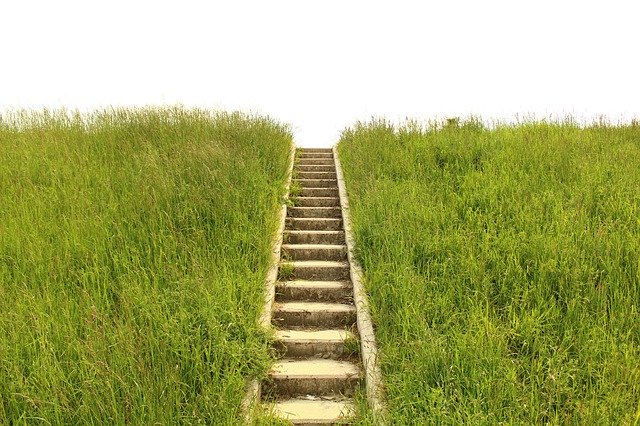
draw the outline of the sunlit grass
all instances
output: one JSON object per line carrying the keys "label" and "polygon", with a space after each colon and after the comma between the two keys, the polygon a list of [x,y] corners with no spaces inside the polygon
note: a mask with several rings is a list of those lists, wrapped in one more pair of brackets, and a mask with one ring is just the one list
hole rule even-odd
{"label": "sunlit grass", "polygon": [[394,126],[382,121],[361,123],[343,133],[339,147],[346,178],[358,248],[371,301],[391,417],[396,424],[458,424],[533,423],[630,424],[640,421],[640,126],[593,125],[581,128],[572,123],[532,123],[486,129],[475,119],[460,123]]}
{"label": "sunlit grass", "polygon": [[288,128],[267,118],[175,108],[168,109],[112,110],[83,115],[58,112],[11,113],[0,120],[0,423],[105,424],[197,423],[236,424],[247,377],[263,375],[268,361],[267,341],[256,328],[270,248],[285,181],[292,138]]}

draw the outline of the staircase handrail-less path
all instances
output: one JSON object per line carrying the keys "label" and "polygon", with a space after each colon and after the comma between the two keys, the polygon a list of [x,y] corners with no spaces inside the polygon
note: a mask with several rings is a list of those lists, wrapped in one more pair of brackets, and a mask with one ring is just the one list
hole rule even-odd
{"label": "staircase handrail-less path", "polygon": [[245,399],[245,409],[250,422],[254,404],[259,402],[276,416],[286,419],[297,425],[310,425],[347,423],[357,414],[353,398],[358,387],[364,385],[369,406],[377,423],[385,423],[380,370],[378,366],[375,340],[365,292],[361,280],[361,270],[354,256],[354,244],[348,212],[348,202],[337,153],[335,149],[296,149],[289,205],[282,213],[281,233],[274,245],[274,263],[267,277],[267,292],[261,324],[275,330],[274,348],[279,357],[262,383],[254,382]]}

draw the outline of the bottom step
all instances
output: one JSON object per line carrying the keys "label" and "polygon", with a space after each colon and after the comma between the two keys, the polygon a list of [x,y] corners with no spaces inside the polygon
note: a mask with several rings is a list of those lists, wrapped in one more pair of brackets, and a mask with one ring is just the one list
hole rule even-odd
{"label": "bottom step", "polygon": [[277,402],[273,407],[272,414],[276,416],[290,421],[296,425],[327,425],[344,422],[355,415],[355,409],[352,401],[342,399],[338,397],[334,400],[326,398],[312,397],[306,398],[296,398]]}

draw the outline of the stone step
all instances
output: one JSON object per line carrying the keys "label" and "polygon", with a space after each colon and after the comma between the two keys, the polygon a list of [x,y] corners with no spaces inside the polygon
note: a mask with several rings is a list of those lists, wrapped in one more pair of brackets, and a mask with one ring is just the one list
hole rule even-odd
{"label": "stone step", "polygon": [[333,149],[331,148],[296,148],[296,151],[299,152],[333,152]]}
{"label": "stone step", "polygon": [[301,187],[300,189],[299,196],[304,197],[339,197],[338,188],[315,188]]}
{"label": "stone step", "polygon": [[349,419],[355,416],[355,407],[352,400],[338,395],[332,398],[327,396],[319,397],[308,396],[277,401],[275,405],[271,406],[270,411],[273,415],[287,420],[294,425],[301,426],[342,424]]}
{"label": "stone step", "polygon": [[309,151],[303,150],[305,151],[298,151],[297,156],[299,159],[316,158],[328,158],[333,159],[333,153],[331,152],[327,152]]}
{"label": "stone step", "polygon": [[337,197],[295,197],[294,202],[296,207],[335,207],[340,206],[340,199]]}
{"label": "stone step", "polygon": [[311,207],[296,206],[292,207],[287,207],[287,217],[308,218],[342,218],[342,212],[340,207],[333,206],[331,207]]}
{"label": "stone step", "polygon": [[298,183],[301,188],[337,188],[337,179],[301,179],[297,178],[292,180]]}
{"label": "stone step", "polygon": [[282,244],[282,255],[283,259],[292,260],[311,260],[336,261],[347,260],[347,246],[345,245],[312,244]]}
{"label": "stone step", "polygon": [[339,329],[326,329],[324,330],[277,330],[274,345],[275,349],[284,357],[291,358],[311,358],[336,359],[351,355],[345,348],[345,341],[350,340],[355,341],[356,337],[353,333],[347,330]]}
{"label": "stone step", "polygon": [[280,263],[278,272],[280,281],[293,280],[306,280],[329,281],[345,281],[350,280],[350,268],[348,262],[330,261],[285,261]]}
{"label": "stone step", "polygon": [[297,171],[295,175],[296,178],[301,179],[337,179],[337,175],[335,171]]}
{"label": "stone step", "polygon": [[287,217],[285,220],[285,228],[288,230],[309,230],[332,231],[338,231],[343,229],[342,218],[297,218]]}
{"label": "stone step", "polygon": [[297,172],[335,172],[335,164],[327,165],[313,165],[296,164],[293,169]]}
{"label": "stone step", "polygon": [[345,236],[344,231],[340,230],[327,231],[317,230],[285,230],[283,236],[283,242],[290,244],[345,244]]}
{"label": "stone step", "polygon": [[352,326],[356,321],[356,311],[355,306],[351,304],[333,303],[309,302],[276,302],[273,309],[272,324],[279,328],[309,327],[316,328],[344,328]]}
{"label": "stone step", "polygon": [[298,165],[330,165],[335,166],[334,159],[332,158],[299,158],[296,163]]}
{"label": "stone step", "polygon": [[353,292],[352,286],[350,281],[320,281],[299,280],[293,281],[276,282],[276,289],[275,300],[279,302],[292,301],[307,301],[330,302],[352,302]]}
{"label": "stone step", "polygon": [[359,366],[351,362],[347,361],[324,359],[307,359],[303,360],[287,359],[281,359],[276,362],[268,373],[268,379],[262,386],[266,394],[276,397],[294,397],[302,395],[313,395],[336,394],[352,396],[360,378],[361,374]]}

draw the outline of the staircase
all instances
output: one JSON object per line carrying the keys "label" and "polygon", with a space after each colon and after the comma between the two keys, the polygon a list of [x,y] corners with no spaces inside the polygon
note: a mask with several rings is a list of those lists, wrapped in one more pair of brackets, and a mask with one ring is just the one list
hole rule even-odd
{"label": "staircase", "polygon": [[334,158],[332,149],[297,149],[294,166],[292,199],[294,206],[287,209],[272,315],[272,323],[276,330],[275,349],[280,357],[270,371],[262,386],[262,399],[264,404],[272,407],[273,413],[298,425],[332,424],[346,422],[355,414],[353,395],[363,377],[358,351],[357,317],[351,280]]}

